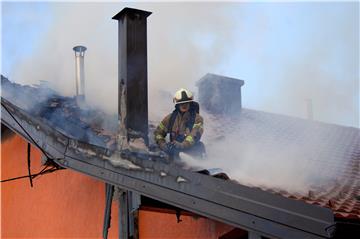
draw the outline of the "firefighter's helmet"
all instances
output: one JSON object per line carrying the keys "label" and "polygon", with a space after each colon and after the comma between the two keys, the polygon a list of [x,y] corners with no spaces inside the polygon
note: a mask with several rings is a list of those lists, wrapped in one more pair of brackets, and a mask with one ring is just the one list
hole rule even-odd
{"label": "firefighter's helmet", "polygon": [[176,104],[180,104],[190,102],[194,101],[193,100],[193,94],[189,91],[183,88],[181,88],[176,92],[174,96],[173,101]]}

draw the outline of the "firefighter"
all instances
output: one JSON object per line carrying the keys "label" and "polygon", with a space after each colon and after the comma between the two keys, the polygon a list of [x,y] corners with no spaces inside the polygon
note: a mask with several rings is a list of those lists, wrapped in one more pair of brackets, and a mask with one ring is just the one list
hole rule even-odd
{"label": "firefighter", "polygon": [[[205,154],[205,148],[200,139],[203,133],[203,119],[199,114],[199,104],[193,100],[193,94],[189,91],[182,88],[175,93],[173,100],[175,107],[174,111],[165,117],[159,124],[154,133],[155,140],[160,148],[174,158],[178,157],[180,152],[184,152],[198,158],[204,158]],[[166,142],[166,135],[169,134],[170,141]]]}

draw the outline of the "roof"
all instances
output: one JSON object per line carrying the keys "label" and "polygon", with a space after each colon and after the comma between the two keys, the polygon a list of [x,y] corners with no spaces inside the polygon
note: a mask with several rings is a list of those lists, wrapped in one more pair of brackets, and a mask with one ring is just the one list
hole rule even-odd
{"label": "roof", "polygon": [[[318,180],[311,180],[312,185],[308,185],[305,192],[294,183],[294,188],[277,185],[275,178],[270,182],[264,182],[260,181],[254,182],[245,177],[231,174],[231,168],[227,172],[232,178],[245,185],[258,188],[287,197],[330,208],[334,211],[336,218],[348,218],[360,220],[360,129],[324,123],[248,109],[242,109],[239,116],[229,117],[222,115],[214,115],[203,112],[207,128],[204,141],[211,146],[207,151],[217,150],[215,145],[222,141],[227,142],[224,138],[229,137],[238,141],[233,144],[239,152],[239,158],[245,157],[240,152],[249,152],[249,144],[256,150],[250,151],[250,157],[256,159],[265,155],[273,160],[280,159],[281,164],[285,160],[294,164],[299,173],[309,177],[316,174]],[[26,109],[34,115],[45,120],[51,125],[67,135],[74,137],[78,140],[113,149],[115,145],[115,140],[117,129],[117,115],[107,115],[103,112],[85,107],[79,110],[75,98],[59,96],[56,92],[47,90],[41,87],[22,86],[10,82],[2,76],[3,97],[15,100],[17,105]],[[35,95],[38,100],[30,107],[28,99]],[[15,97],[14,91],[22,91],[21,97]],[[150,130],[154,130],[155,123],[150,125]]]}
{"label": "roof", "polygon": [[[254,182],[246,181],[248,178],[244,176],[238,176],[238,181],[242,184],[258,188],[290,198],[332,209],[336,218],[348,218],[360,221],[360,129],[318,122],[292,117],[243,108],[239,117],[223,117],[208,115],[206,121],[213,121],[211,133],[208,137],[208,142],[212,144],[223,141],[227,144],[226,136],[232,140],[237,139],[236,147],[239,153],[239,160],[247,161],[254,160],[259,160],[266,163],[261,157],[269,157],[278,169],[284,162],[295,166],[290,168],[293,176],[286,179],[293,178],[295,182],[277,182],[276,178],[269,178],[272,174],[266,176],[264,181],[259,180]],[[217,150],[213,145],[210,149]],[[260,172],[257,178],[262,178]],[[246,154],[242,154],[245,150]]]}
{"label": "roof", "polygon": [[[314,164],[326,160],[319,165],[328,167],[322,174],[333,176],[332,170],[340,168],[332,163],[339,158],[348,162],[337,175],[336,181],[329,184],[315,185],[306,193],[283,189],[271,184],[246,182],[241,178],[236,178],[238,186],[233,181],[223,182],[177,168],[172,165],[163,165],[151,160],[136,160],[130,155],[128,161],[124,160],[116,164],[125,169],[113,169],[113,165],[110,141],[114,138],[117,126],[113,124],[114,117],[89,108],[78,109],[72,97],[63,97],[53,92],[49,95],[47,90],[14,84],[2,77],[3,92],[1,97],[16,103],[16,106],[6,102],[11,112],[19,112],[17,118],[38,135],[39,141],[47,144],[46,149],[54,153],[57,163],[64,167],[69,167],[82,172],[89,170],[89,175],[95,176],[103,180],[109,175],[109,182],[127,188],[131,185],[136,191],[185,209],[192,209],[196,212],[236,226],[242,226],[280,237],[295,235],[309,230],[316,235],[332,235],[330,227],[325,225],[332,225],[328,212],[317,207],[308,207],[304,204],[319,205],[325,209],[330,208],[337,219],[351,218],[359,222],[359,182],[359,129],[326,124],[258,111],[243,109],[239,116],[230,118],[205,114],[207,122],[211,122],[207,127],[208,134],[203,137],[209,146],[208,149],[216,149],[215,145],[222,139],[234,135],[238,136],[237,150],[241,151],[251,143],[257,142],[258,150],[273,160],[272,149],[276,137],[278,144],[286,148],[296,145],[307,145],[314,137],[323,139],[320,144],[306,150],[306,153],[297,155],[307,162],[307,155],[317,156],[308,162]],[[22,130],[13,122],[6,122],[11,126],[21,134]],[[3,121],[11,121],[11,115],[1,115]],[[94,142],[102,147],[90,146],[83,142]],[[136,172],[138,168],[146,168],[144,173]],[[179,184],[179,177],[186,180],[184,184]],[[248,216],[254,219],[253,224],[249,224]],[[24,109],[29,113],[22,113],[17,107]],[[272,218],[264,223],[264,216]],[[302,168],[306,170],[311,169],[310,165]],[[97,124],[99,115],[103,116]],[[114,174],[118,171],[124,176]],[[71,135],[69,139],[62,135]],[[219,215],[219,208],[224,211]],[[27,104],[33,100],[34,105]],[[106,136],[105,127],[109,130]],[[47,123],[41,125],[40,120]],[[108,159],[111,164],[103,160]],[[46,101],[35,100],[40,98]],[[44,96],[41,92],[47,92]],[[241,185],[252,186],[250,188]]]}
{"label": "roof", "polygon": [[115,147],[115,137],[117,130],[117,115],[110,115],[98,109],[94,109],[84,104],[80,109],[75,97],[68,97],[62,96],[58,93],[42,85],[25,86],[11,82],[1,75],[2,93],[3,97],[34,116],[41,119],[62,133],[81,141],[90,143],[94,145],[105,147],[112,149]]}

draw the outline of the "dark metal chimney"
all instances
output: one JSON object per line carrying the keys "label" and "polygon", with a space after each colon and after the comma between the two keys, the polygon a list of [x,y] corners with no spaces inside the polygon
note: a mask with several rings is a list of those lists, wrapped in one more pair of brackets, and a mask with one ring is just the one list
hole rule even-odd
{"label": "dark metal chimney", "polygon": [[152,13],[150,12],[129,8],[125,8],[112,18],[118,21],[118,85],[119,89],[118,107],[120,126],[120,137],[135,138],[141,136],[148,145],[148,100],[147,77],[147,17]]}

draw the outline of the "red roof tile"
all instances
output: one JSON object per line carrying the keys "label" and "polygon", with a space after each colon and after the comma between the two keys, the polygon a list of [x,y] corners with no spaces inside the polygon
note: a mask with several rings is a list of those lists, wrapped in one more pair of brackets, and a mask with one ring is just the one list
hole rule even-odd
{"label": "red roof tile", "polygon": [[318,144],[306,149],[302,154],[301,162],[311,165],[319,165],[324,168],[323,172],[319,172],[319,174],[327,175],[335,175],[336,177],[328,181],[326,185],[312,185],[311,189],[307,193],[294,191],[290,192],[283,189],[265,185],[248,184],[248,186],[256,187],[269,192],[293,199],[303,201],[307,203],[329,208],[334,212],[335,218],[341,218],[354,219],[360,221],[360,129],[356,128],[323,123],[247,109],[243,109],[240,117],[232,118],[209,115],[208,120],[216,122],[210,126],[214,127],[212,134],[208,138],[209,141],[217,141],[216,137],[220,138],[232,133],[236,132],[239,138],[238,148],[242,151],[241,144],[248,142],[256,142],[257,145],[261,145],[261,150],[266,151],[268,147],[272,146],[271,139],[275,138],[286,147],[290,144],[296,144],[301,147],[314,137],[320,137],[321,139]]}

